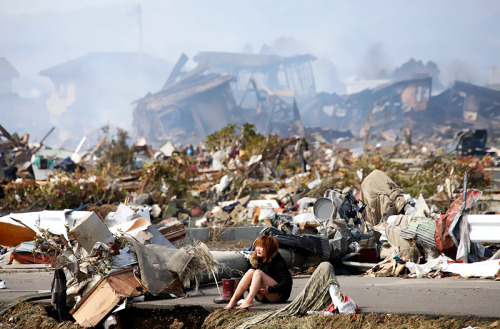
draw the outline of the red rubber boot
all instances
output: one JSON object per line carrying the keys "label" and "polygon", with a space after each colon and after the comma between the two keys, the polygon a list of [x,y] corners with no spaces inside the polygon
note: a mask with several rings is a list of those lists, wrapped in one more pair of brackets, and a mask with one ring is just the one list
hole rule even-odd
{"label": "red rubber boot", "polygon": [[213,303],[219,304],[228,303],[231,299],[234,293],[235,289],[234,280],[232,279],[223,279],[222,281],[222,285],[223,291],[221,296],[213,299]]}

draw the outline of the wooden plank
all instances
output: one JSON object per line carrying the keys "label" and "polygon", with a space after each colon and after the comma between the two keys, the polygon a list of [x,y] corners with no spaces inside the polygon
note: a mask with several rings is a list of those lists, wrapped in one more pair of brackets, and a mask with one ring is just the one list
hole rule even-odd
{"label": "wooden plank", "polygon": [[88,327],[92,327],[96,325],[120,302],[121,298],[143,295],[147,292],[147,288],[142,283],[139,278],[134,275],[132,267],[111,274],[107,277],[102,279],[91,288],[75,306],[70,312],[74,318],[81,326]]}
{"label": "wooden plank", "polygon": [[165,84],[164,83],[163,89],[165,89],[169,87],[174,83],[176,79],[180,74],[182,69],[188,60],[188,57],[183,53],[182,53],[174,67],[171,72]]}
{"label": "wooden plank", "polygon": [[79,325],[86,327],[94,327],[120,302],[121,298],[115,294],[115,292],[113,288],[107,280],[101,280],[84,296],[70,312]]}
{"label": "wooden plank", "polygon": [[185,229],[185,225],[179,222],[178,223],[174,223],[170,225],[163,225],[156,228],[162,233],[165,233],[174,232]]}
{"label": "wooden plank", "polygon": [[183,238],[186,236],[186,230],[184,224],[178,222],[170,225],[166,225],[157,227],[157,230],[166,238],[170,241],[172,242]]}
{"label": "wooden plank", "polygon": [[163,236],[168,239],[171,242],[173,242],[183,238],[186,236],[186,231],[185,230],[181,231],[170,233]]}
{"label": "wooden plank", "polygon": [[146,293],[147,289],[142,283],[139,277],[135,276],[131,267],[127,269],[112,273],[107,279],[111,287],[115,290],[117,294],[121,296],[132,297],[142,295]]}

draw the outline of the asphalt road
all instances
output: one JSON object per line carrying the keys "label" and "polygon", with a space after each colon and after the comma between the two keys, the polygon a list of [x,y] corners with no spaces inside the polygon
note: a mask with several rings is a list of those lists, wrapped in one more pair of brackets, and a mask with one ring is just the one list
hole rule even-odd
{"label": "asphalt road", "polygon": [[[500,282],[487,279],[438,278],[432,279],[407,279],[388,277],[337,276],[342,292],[356,301],[362,313],[401,314],[417,314],[435,316],[468,316],[481,318],[500,319]],[[7,284],[7,289],[0,289],[0,301],[7,301],[25,295],[50,291],[53,272],[46,270],[0,270],[0,279],[5,280]],[[170,299],[136,302],[128,305],[138,308],[155,309],[170,309],[181,306],[200,306],[210,310],[223,307],[223,305],[214,304],[212,299],[219,296],[216,285],[209,285],[200,288],[201,293],[193,297],[178,299]],[[290,301],[298,295],[308,281],[309,276],[294,277],[294,284]],[[262,304],[255,302],[255,310],[275,309],[283,307],[287,304]]]}

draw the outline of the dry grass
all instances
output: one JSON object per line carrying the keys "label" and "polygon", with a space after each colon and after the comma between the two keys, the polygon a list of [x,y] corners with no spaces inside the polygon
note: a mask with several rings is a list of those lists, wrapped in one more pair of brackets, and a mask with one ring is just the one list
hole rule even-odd
{"label": "dry grass", "polygon": [[[423,329],[439,328],[450,329],[459,329],[471,327],[477,329],[487,329],[500,328],[500,321],[494,321],[482,319],[469,318],[434,317],[414,315],[380,314],[368,313],[369,314],[347,315],[336,315],[328,316],[316,315],[301,317],[272,318],[269,322],[251,327],[258,329],[276,329],[274,328],[301,329],[308,328],[312,329],[323,328],[372,329],[390,329],[394,328]],[[241,310],[225,310],[221,309],[213,312],[205,319],[202,328],[207,329],[215,328],[219,329],[224,328],[230,328],[238,322],[257,313]]]}
{"label": "dry grass", "polygon": [[203,323],[201,328],[205,329],[216,328],[220,329],[225,328],[229,328],[233,325],[244,319],[248,318],[259,313],[251,310],[238,310],[234,309],[230,310],[221,309],[217,309],[209,314]]}
{"label": "dry grass", "polygon": [[218,240],[214,241],[203,241],[204,244],[212,251],[241,251],[248,248],[252,245],[253,241],[254,240],[226,240],[228,241],[221,240]]}

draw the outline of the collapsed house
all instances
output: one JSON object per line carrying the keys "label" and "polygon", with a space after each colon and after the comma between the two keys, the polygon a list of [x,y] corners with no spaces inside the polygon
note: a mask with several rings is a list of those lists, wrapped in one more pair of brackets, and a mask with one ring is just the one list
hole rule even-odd
{"label": "collapsed house", "polygon": [[[495,130],[499,128],[498,108],[500,101],[500,92],[490,89],[456,81],[453,86],[433,96],[433,80],[437,77],[422,73],[411,76],[405,75],[401,80],[391,81],[377,87],[346,95],[340,95],[323,92],[317,93],[311,63],[316,59],[309,55],[285,57],[274,55],[262,55],[216,52],[201,52],[193,58],[197,65],[192,71],[182,72],[188,57],[182,54],[162,89],[135,102],[134,117],[135,135],[145,137],[149,143],[155,145],[174,137],[183,144],[195,143],[228,123],[253,123],[263,134],[276,133],[281,136],[301,135],[314,129],[331,131],[320,132],[325,136],[365,138],[390,141],[403,140],[412,134],[443,134],[442,126],[448,126],[454,130],[467,128]],[[334,139],[326,137],[330,142]]]}
{"label": "collapsed house", "polygon": [[147,91],[160,85],[172,65],[166,61],[146,53],[132,52],[93,52],[86,55],[52,67],[41,70],[40,75],[49,79],[53,86],[52,94],[46,100],[46,106],[50,113],[50,121],[59,128],[59,139],[68,147],[75,148],[79,141],[80,136],[74,136],[73,132],[77,131],[87,134],[96,129],[106,122],[115,122],[117,126],[127,127],[131,125],[132,116],[129,103]]}
{"label": "collapsed house", "polygon": [[362,136],[372,133],[382,134],[390,140],[394,141],[396,137],[394,132],[398,132],[402,128],[409,127],[411,120],[415,120],[419,114],[427,109],[432,89],[432,80],[429,76],[420,78],[403,80],[389,83],[373,89],[367,89],[355,94],[343,96],[324,93],[319,94],[309,104],[302,106],[302,111],[309,114],[305,123],[310,126],[323,126],[327,123],[333,130],[349,130],[356,136]]}
{"label": "collapsed house", "polygon": [[181,72],[188,58],[184,54],[180,57],[162,89],[154,94],[149,94],[135,102],[136,106],[133,113],[135,134],[146,138],[149,143],[156,145],[168,139],[178,141],[184,144],[200,142],[208,135],[230,123],[242,124],[247,123],[254,124],[259,132],[267,134],[276,133],[280,136],[303,135],[303,130],[296,98],[307,97],[316,93],[310,62],[314,57],[307,55],[287,58],[279,56],[251,55],[227,53],[202,53],[195,56],[198,66],[189,72]]}
{"label": "collapsed house", "polygon": [[247,90],[250,78],[254,79],[259,83],[274,91],[287,91],[295,93],[298,99],[315,95],[316,89],[314,77],[311,64],[316,58],[310,55],[302,55],[286,57],[274,55],[261,55],[218,52],[200,52],[193,58],[196,62],[207,67],[212,72],[222,74],[228,74],[234,76],[236,79],[233,91],[236,98],[240,100]]}
{"label": "collapsed house", "polygon": [[444,91],[440,94],[431,98],[429,104],[429,108],[432,113],[435,120],[443,125],[446,125],[458,128],[481,129],[485,129],[492,132],[499,131],[500,127],[500,91],[495,90],[459,81],[455,81],[452,87]]}
{"label": "collapsed house", "polygon": [[499,114],[500,92],[491,89],[457,81],[449,88],[437,95],[432,95],[432,77],[422,76],[388,83],[372,89],[367,89],[358,93],[340,96],[336,94],[320,93],[308,103],[300,105],[304,125],[313,126],[323,126],[327,123],[333,130],[350,130],[354,136],[394,142],[396,140],[406,138],[405,134],[411,133],[426,136],[437,134],[447,134],[452,135],[449,130],[455,131],[465,129],[486,129],[492,132],[498,131],[500,122]]}
{"label": "collapsed house", "polygon": [[195,144],[209,134],[223,127],[226,123],[234,120],[238,116],[235,103],[228,84],[232,77],[213,75],[187,77],[173,86],[165,88],[154,94],[145,97],[137,101],[137,105],[133,112],[135,132],[139,136],[144,136],[152,145],[161,141],[176,140]]}

